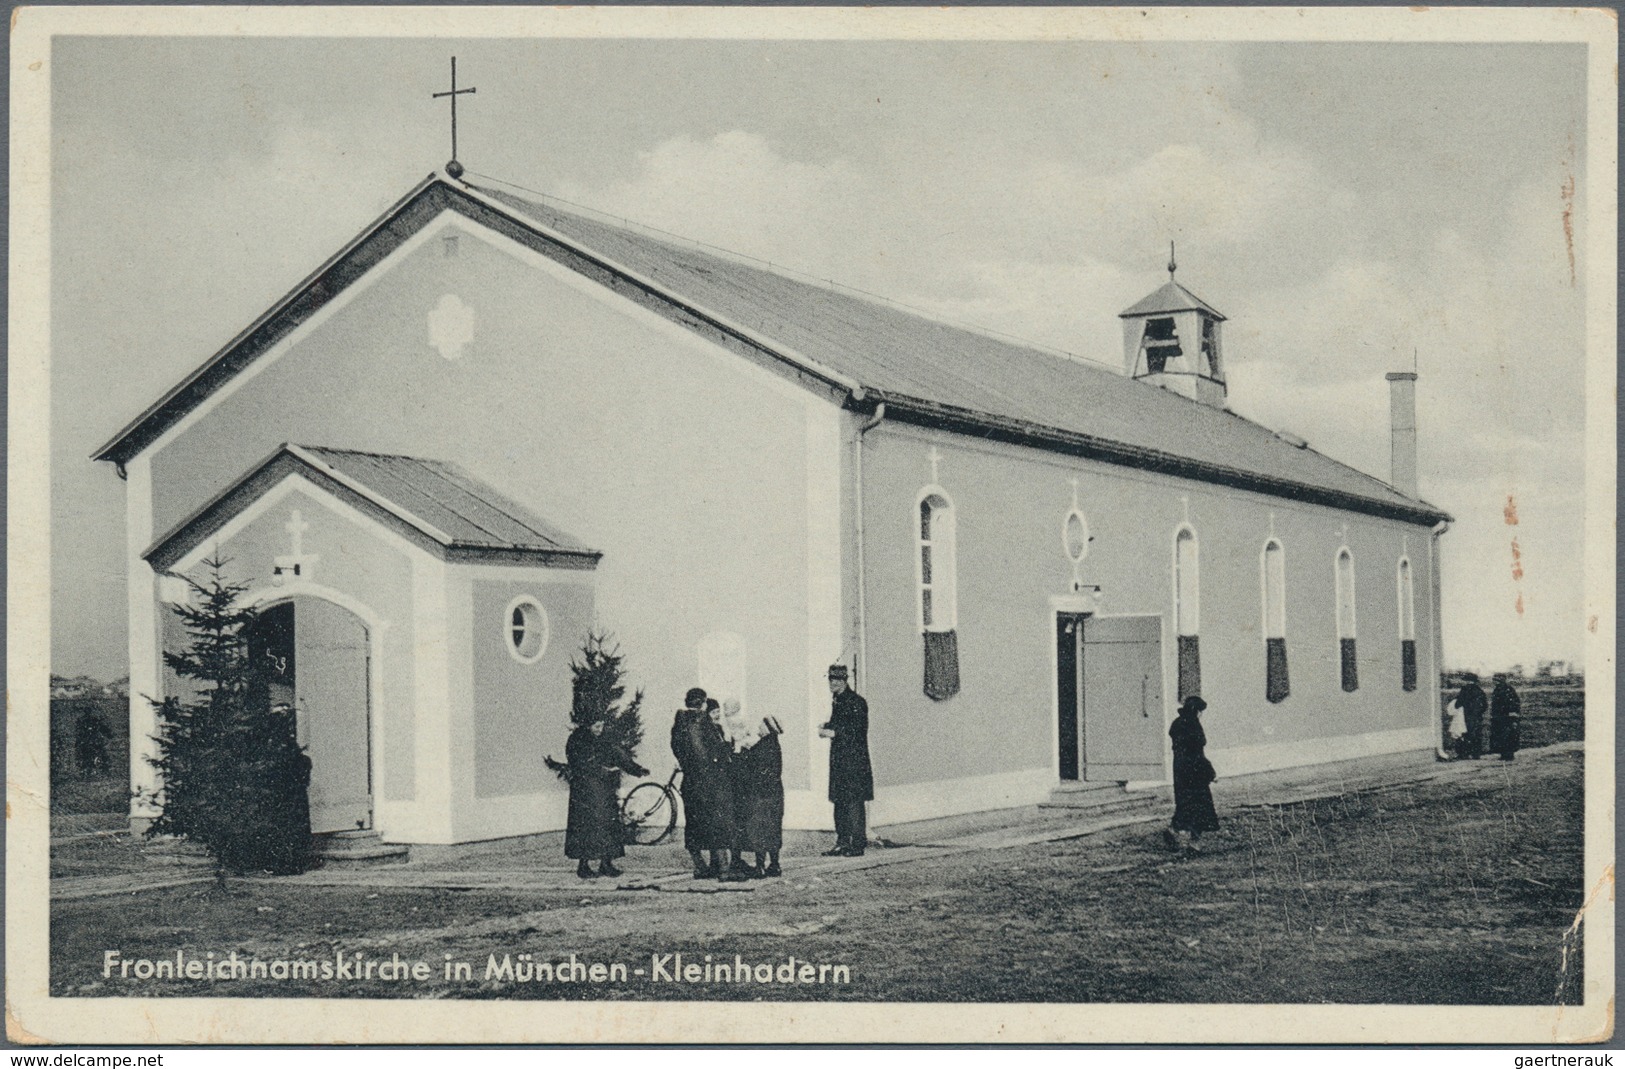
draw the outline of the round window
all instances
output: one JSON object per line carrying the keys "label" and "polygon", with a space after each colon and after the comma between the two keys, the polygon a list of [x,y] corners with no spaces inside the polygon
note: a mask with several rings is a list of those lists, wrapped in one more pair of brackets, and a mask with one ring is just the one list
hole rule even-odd
{"label": "round window", "polygon": [[1066,554],[1075,563],[1081,562],[1086,556],[1088,552],[1090,537],[1087,521],[1082,512],[1074,508],[1066,516],[1063,528],[1063,543]]}
{"label": "round window", "polygon": [[513,600],[506,609],[503,620],[505,640],[510,653],[518,661],[528,664],[537,661],[546,649],[548,638],[548,622],[546,614],[539,602],[531,596],[522,596]]}

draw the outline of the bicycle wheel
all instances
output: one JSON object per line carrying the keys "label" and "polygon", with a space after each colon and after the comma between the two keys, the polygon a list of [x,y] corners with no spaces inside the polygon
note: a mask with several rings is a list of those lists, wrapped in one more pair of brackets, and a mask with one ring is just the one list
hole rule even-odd
{"label": "bicycle wheel", "polygon": [[663,785],[650,782],[635,786],[622,802],[621,815],[626,842],[637,845],[655,845],[665,840],[675,828],[677,813],[671,796]]}

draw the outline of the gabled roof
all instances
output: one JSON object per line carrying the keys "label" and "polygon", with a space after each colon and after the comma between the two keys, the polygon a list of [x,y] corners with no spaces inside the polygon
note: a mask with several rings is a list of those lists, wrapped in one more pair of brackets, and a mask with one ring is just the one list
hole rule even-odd
{"label": "gabled roof", "polygon": [[1171,278],[1168,282],[1152,293],[1119,314],[1119,318],[1123,318],[1197,310],[1223,322],[1225,317]]}
{"label": "gabled roof", "polygon": [[[866,411],[886,403],[887,417],[1374,515],[1431,525],[1449,516],[1325,455],[1288,443],[1257,423],[1099,367],[950,325],[886,304],[493,188],[430,177],[252,326],[96,453],[96,457],[121,463],[142,450],[189,411],[442,211],[452,210],[549,256],[691,329],[779,367],[808,385],[825,389],[848,407]],[[1172,281],[1147,302],[1172,287],[1190,307],[1212,310]]]}
{"label": "gabled roof", "polygon": [[296,473],[440,557],[449,561],[512,562],[571,568],[593,568],[602,556],[455,465],[430,459],[286,444],[154,543],[143,555],[160,572],[171,566],[285,478]]}

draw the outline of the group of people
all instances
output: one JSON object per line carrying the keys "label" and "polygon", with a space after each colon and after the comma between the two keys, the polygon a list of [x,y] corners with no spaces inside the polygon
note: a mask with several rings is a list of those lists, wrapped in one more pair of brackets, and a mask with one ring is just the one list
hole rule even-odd
{"label": "group of people", "polygon": [[1485,751],[1485,717],[1488,712],[1488,752],[1498,754],[1503,761],[1513,761],[1521,743],[1521,700],[1504,672],[1495,674],[1492,693],[1487,697],[1476,674],[1467,673],[1462,686],[1449,705],[1450,719],[1446,730],[1455,759],[1480,759]]}
{"label": "group of people", "polygon": [[[672,726],[671,747],[683,774],[684,841],[696,879],[738,880],[779,876],[784,802],[779,722],[771,716],[751,725],[733,700],[722,705],[697,686],[689,690]],[[846,666],[835,664],[828,671],[833,711],[818,733],[830,742],[829,799],[833,805],[836,842],[825,856],[863,856],[867,845],[866,803],[873,799],[873,776],[868,750],[868,706],[850,686]],[[572,768],[603,769],[605,776],[572,778],[567,856],[580,859],[578,876],[593,877],[588,858],[600,859],[600,874],[619,875],[612,862],[624,854],[616,818],[616,785],[621,771],[647,775],[627,754],[600,744],[601,723],[579,728],[570,740],[567,757]],[[1165,836],[1174,848],[1195,850],[1202,834],[1220,827],[1210,788],[1217,774],[1205,754],[1206,737],[1199,716],[1208,706],[1200,696],[1185,696],[1169,733],[1172,755],[1175,810]],[[1485,751],[1486,712],[1489,751],[1510,762],[1520,746],[1520,699],[1504,673],[1496,674],[1492,693],[1487,697],[1476,675],[1469,673],[1452,703],[1448,731],[1456,759],[1479,759]]]}
{"label": "group of people", "polygon": [[[684,817],[684,844],[692,861],[694,878],[733,881],[780,876],[784,803],[780,722],[770,715],[752,724],[736,701],[719,702],[696,686],[685,694],[684,707],[675,713],[670,739],[671,749],[682,773],[681,794]],[[577,875],[584,879],[621,875],[614,862],[625,854],[617,797],[622,773],[645,777],[649,773],[605,732],[605,720],[579,724],[565,747],[570,787],[565,845],[566,856],[578,861]],[[868,709],[865,700],[850,688],[847,667],[836,663],[828,671],[833,711],[818,733],[830,742],[829,798],[833,805],[837,841],[825,856],[862,856],[868,843],[866,805],[873,797],[873,776],[868,750]]]}
{"label": "group of people", "polygon": [[[694,878],[728,881],[780,876],[784,798],[782,775],[781,724],[771,715],[752,725],[743,715],[738,701],[719,702],[697,686],[686,693],[684,707],[676,712],[671,732],[671,749],[683,774],[684,844],[692,860]],[[753,857],[751,865],[744,861],[747,852]]]}

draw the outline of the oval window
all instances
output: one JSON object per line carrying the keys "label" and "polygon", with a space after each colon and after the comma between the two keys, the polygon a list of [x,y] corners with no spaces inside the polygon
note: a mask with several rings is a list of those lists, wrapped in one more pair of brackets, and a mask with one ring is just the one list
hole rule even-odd
{"label": "oval window", "polygon": [[541,657],[546,648],[548,639],[548,622],[546,614],[539,602],[531,596],[521,596],[510,603],[504,614],[504,631],[506,644],[511,655],[522,663],[533,663]]}
{"label": "oval window", "polygon": [[1063,543],[1066,554],[1075,564],[1080,562],[1087,556],[1090,537],[1087,521],[1082,512],[1074,508],[1067,514],[1063,528]]}

